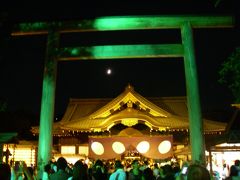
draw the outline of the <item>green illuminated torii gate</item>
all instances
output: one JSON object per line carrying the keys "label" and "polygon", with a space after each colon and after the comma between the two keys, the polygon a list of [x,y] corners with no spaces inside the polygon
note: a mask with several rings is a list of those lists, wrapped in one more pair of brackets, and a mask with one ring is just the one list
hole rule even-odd
{"label": "green illuminated torii gate", "polygon": [[[232,17],[224,16],[152,16],[124,16],[122,17],[109,17],[97,18],[93,20],[89,20],[61,22],[50,22],[24,23],[16,25],[12,35],[27,35],[44,34],[48,35],[47,48],[44,71],[42,97],[40,123],[38,154],[38,168],[41,173],[45,164],[47,164],[51,157],[52,143],[52,129],[54,114],[55,90],[57,66],[57,61],[68,60],[107,59],[151,58],[172,57],[183,57],[186,80],[187,97],[188,103],[190,127],[190,140],[192,152],[192,161],[198,161],[205,164],[205,145],[203,133],[203,127],[198,88],[198,82],[196,69],[194,48],[192,28],[220,28],[233,27],[234,22]],[[152,44],[128,45],[111,45],[69,48],[59,48],[60,34],[64,33],[98,31],[102,31],[147,30],[150,29],[181,29],[182,44],[164,44],[160,45]]]}

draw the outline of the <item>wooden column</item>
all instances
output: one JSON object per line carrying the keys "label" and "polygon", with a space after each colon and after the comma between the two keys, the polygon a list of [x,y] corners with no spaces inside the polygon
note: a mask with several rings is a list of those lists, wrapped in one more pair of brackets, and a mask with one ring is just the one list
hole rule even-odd
{"label": "wooden column", "polygon": [[45,62],[43,79],[42,96],[41,104],[40,125],[39,137],[38,154],[38,163],[37,161],[38,169],[38,179],[42,178],[42,174],[44,170],[44,166],[51,160],[52,154],[52,131],[54,116],[55,94],[56,79],[57,71],[57,54],[56,49],[58,48],[59,42],[59,33],[53,30],[50,30],[48,34],[47,45],[46,55]]}
{"label": "wooden column", "polygon": [[184,63],[186,83],[187,96],[188,106],[189,117],[190,131],[190,139],[191,149],[192,161],[195,162],[199,162],[205,165],[205,147],[203,127],[203,123],[201,113],[200,101],[198,87],[197,69],[196,68],[194,48],[193,39],[192,28],[190,22],[184,22],[181,28],[182,41],[184,50]]}
{"label": "wooden column", "polygon": [[212,161],[212,154],[211,147],[209,147],[209,162],[210,170],[210,174],[213,175]]}

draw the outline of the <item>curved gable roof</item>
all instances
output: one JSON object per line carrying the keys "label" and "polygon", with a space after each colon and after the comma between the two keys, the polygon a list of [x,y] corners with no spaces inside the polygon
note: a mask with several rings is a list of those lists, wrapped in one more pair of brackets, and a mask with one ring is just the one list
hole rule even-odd
{"label": "curved gable roof", "polygon": [[[67,109],[61,121],[53,123],[53,134],[58,134],[64,131],[62,130],[75,131],[83,131],[87,132],[94,131],[103,131],[108,130],[116,124],[121,123],[130,127],[137,123],[143,123],[151,129],[160,130],[188,130],[189,126],[187,102],[185,97],[165,97],[145,98],[136,92],[134,90],[132,86],[128,85],[123,93],[113,99],[108,98],[90,99],[70,99]],[[227,123],[223,123],[204,119],[203,122],[205,132],[220,131],[224,131]],[[38,133],[38,127],[32,127],[32,133]]]}
{"label": "curved gable roof", "polygon": [[129,102],[131,102],[139,105],[140,108],[144,110],[149,111],[149,115],[150,114],[156,117],[167,117],[172,115],[164,109],[162,109],[145,98],[136,92],[135,92],[133,87],[129,85],[128,85],[123,93],[122,93],[117,97],[103,107],[98,110],[89,116],[93,119],[100,118],[105,118],[111,115],[111,111],[113,112],[117,110],[121,107],[121,104],[125,104]]}

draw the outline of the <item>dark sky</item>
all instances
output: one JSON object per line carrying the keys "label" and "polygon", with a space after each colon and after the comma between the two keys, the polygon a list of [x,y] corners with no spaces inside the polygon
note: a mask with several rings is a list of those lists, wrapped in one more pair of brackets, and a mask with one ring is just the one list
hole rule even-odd
{"label": "dark sky", "polygon": [[[188,1],[168,1],[172,3],[149,1],[147,3],[142,1],[127,3],[123,1],[117,1],[111,4],[100,4],[89,6],[94,1],[88,1],[87,5],[73,4],[64,6],[62,5],[57,7],[40,5],[19,6],[9,6],[5,9],[1,9],[1,19],[5,20],[1,25],[2,48],[0,66],[0,80],[1,84],[0,93],[0,98],[7,102],[8,107],[8,111],[24,111],[37,114],[40,114],[40,108],[42,85],[43,66],[45,53],[46,36],[30,36],[12,37],[8,35],[11,30],[11,25],[17,22],[38,21],[44,20],[48,21],[55,20],[67,20],[87,18],[110,15],[130,15],[193,14],[218,14],[238,16],[237,11],[232,1],[223,0],[218,2],[210,0],[199,3]],[[182,59],[167,58],[169,59],[114,60],[61,62],[58,65],[58,71],[56,93],[56,117],[61,117],[67,106],[69,98],[103,98],[108,97],[113,98],[119,95],[129,83],[134,86],[135,90],[145,97],[174,96],[186,96],[184,71]],[[221,64],[231,53],[239,43],[237,33],[239,30],[238,26],[234,28],[224,29],[194,29],[194,34],[196,58],[198,70],[200,95],[202,108],[204,112],[213,112],[225,109],[233,102],[233,98],[229,90],[225,87],[217,82],[218,74]],[[154,30],[147,34],[144,32],[127,31],[120,35],[118,32],[86,33],[83,38],[78,35],[65,35],[61,37],[61,46],[77,44],[93,44],[97,41],[101,43],[107,42],[111,44],[138,43],[162,43],[181,42],[180,34],[178,30],[160,31]],[[106,75],[106,68],[112,68],[112,75]]]}

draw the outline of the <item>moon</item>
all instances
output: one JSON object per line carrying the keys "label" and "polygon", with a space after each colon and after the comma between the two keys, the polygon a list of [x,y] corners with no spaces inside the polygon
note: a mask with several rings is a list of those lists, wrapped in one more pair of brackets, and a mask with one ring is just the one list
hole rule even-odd
{"label": "moon", "polygon": [[108,75],[111,75],[112,73],[112,71],[109,67],[106,71],[107,76]]}

